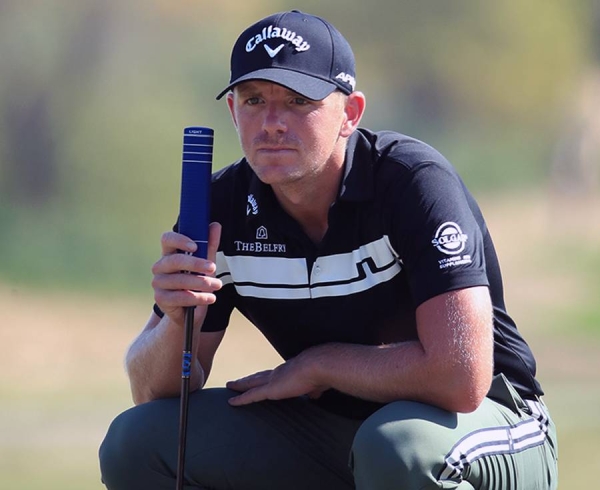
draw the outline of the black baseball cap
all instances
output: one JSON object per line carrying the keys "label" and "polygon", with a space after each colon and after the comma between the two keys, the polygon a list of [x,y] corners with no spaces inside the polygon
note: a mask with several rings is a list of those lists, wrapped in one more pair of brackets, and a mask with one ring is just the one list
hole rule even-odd
{"label": "black baseball cap", "polygon": [[301,12],[296,10],[271,15],[250,26],[240,36],[232,49],[230,84],[216,97],[219,99],[238,84],[250,80],[264,80],[279,84],[309,99],[322,100],[337,89],[346,94],[352,93],[355,88],[355,59],[349,43],[335,27],[322,18]]}

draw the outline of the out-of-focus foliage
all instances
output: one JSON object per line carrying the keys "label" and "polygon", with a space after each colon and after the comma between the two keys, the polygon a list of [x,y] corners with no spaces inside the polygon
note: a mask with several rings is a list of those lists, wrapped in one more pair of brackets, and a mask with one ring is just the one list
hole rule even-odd
{"label": "out-of-focus foliage", "polygon": [[[215,168],[239,158],[237,140],[224,103],[213,100],[228,78],[230,49],[240,31],[259,18],[273,12],[298,7],[290,1],[140,1],[1,0],[0,9],[0,279],[33,282],[50,286],[74,285],[105,288],[147,287],[148,269],[158,252],[158,235],[174,221],[177,212],[182,127],[206,124],[216,129]],[[351,2],[304,0],[301,9],[327,18],[343,32],[356,50],[359,88],[367,93],[368,106],[365,124],[375,129],[389,128],[412,134],[433,144],[447,154],[475,190],[541,184],[548,178],[555,144],[582,76],[598,59],[595,45],[598,32],[593,1],[543,0],[490,2],[422,0]]]}
{"label": "out-of-focus foliage", "polygon": [[548,124],[548,115],[555,116],[552,112],[573,86],[588,57],[587,46],[589,32],[584,4],[579,2],[533,0],[525,3],[514,0],[499,2],[408,0],[409,1],[363,3],[359,17],[369,21],[357,22],[355,18],[347,24],[368,73],[375,73],[391,99],[397,101],[407,100],[412,111],[424,118],[441,119],[444,124],[473,116],[488,123],[506,122],[539,126]]}

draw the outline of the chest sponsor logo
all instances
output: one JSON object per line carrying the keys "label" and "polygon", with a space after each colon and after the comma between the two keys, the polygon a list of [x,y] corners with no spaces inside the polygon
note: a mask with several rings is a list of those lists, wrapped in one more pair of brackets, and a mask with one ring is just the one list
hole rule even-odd
{"label": "chest sponsor logo", "polygon": [[268,239],[268,232],[265,226],[261,226],[257,228],[256,235],[256,239],[259,240],[264,240]]}
{"label": "chest sponsor logo", "polygon": [[234,243],[236,252],[250,252],[259,254],[264,253],[279,253],[283,254],[286,253],[286,244],[270,243],[265,243],[257,241],[255,242],[245,242],[236,240]]}

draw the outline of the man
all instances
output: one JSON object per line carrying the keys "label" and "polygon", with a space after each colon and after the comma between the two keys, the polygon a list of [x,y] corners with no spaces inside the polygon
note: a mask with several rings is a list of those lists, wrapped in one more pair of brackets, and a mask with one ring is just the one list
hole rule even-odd
{"label": "man", "polygon": [[[232,51],[230,84],[223,91],[246,157],[212,176],[212,220],[207,261],[177,252],[195,250],[194,242],[173,231],[162,236],[162,256],[153,267],[156,306],[151,318],[128,352],[126,363],[136,406],[115,419],[100,450],[103,481],[109,489],[172,489],[176,465],[183,307],[195,306],[194,362],[192,372],[185,488],[218,489],[498,489],[556,489],[556,436],[535,377],[535,359],[505,309],[500,272],[492,241],[479,208],[450,164],[438,152],[421,142],[393,132],[372,132],[358,127],[365,108],[365,95],[355,90],[354,56],[345,38],[325,20],[296,11],[274,14],[249,27],[238,39]],[[285,360],[279,367],[229,382],[224,389],[202,389],[235,307],[259,329]]]}

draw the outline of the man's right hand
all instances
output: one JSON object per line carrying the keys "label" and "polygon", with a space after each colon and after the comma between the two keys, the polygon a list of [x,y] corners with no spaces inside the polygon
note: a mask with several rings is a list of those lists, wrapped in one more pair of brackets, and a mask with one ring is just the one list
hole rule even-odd
{"label": "man's right hand", "polygon": [[161,240],[162,257],[152,266],[153,279],[154,299],[161,310],[174,322],[182,326],[184,322],[184,307],[196,306],[194,318],[195,325],[201,324],[205,318],[207,306],[215,302],[216,298],[213,292],[222,288],[222,282],[214,277],[216,269],[216,254],[220,240],[221,226],[217,223],[212,223],[209,230],[208,251],[208,259],[199,258],[181,252],[194,252],[197,246],[190,238],[175,232],[167,232],[162,235]]}

